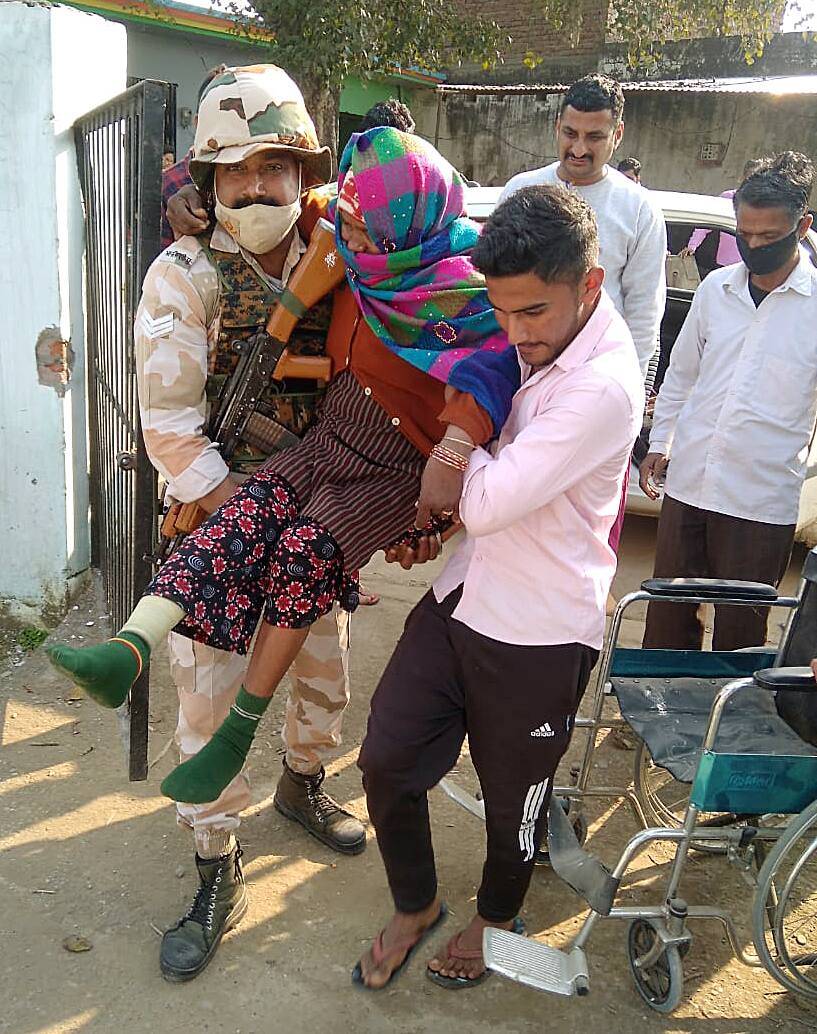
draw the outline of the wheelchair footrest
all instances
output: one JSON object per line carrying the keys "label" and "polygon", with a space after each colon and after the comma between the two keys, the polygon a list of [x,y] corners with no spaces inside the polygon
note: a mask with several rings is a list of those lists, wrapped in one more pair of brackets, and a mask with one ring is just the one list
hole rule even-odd
{"label": "wheelchair footrest", "polygon": [[470,813],[485,822],[485,808],[484,801],[475,797],[463,789],[446,777],[440,780],[438,787],[452,800]]}
{"label": "wheelchair footrest", "polygon": [[584,995],[589,992],[589,980],[587,962],[584,950],[574,947],[568,953],[507,931],[486,927],[483,936],[483,954],[486,966],[491,970],[517,982],[536,989],[565,996]]}
{"label": "wheelchair footrest", "polygon": [[557,798],[552,798],[548,813],[548,851],[550,864],[555,873],[588,903],[593,910],[603,915],[609,915],[620,883],[599,860],[579,844],[574,828]]}

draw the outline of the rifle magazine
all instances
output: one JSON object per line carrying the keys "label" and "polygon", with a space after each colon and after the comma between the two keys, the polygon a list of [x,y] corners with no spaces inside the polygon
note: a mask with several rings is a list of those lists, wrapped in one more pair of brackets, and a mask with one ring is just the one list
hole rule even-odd
{"label": "rifle magazine", "polygon": [[247,444],[268,454],[299,444],[300,438],[287,428],[271,418],[259,413],[253,413],[248,418],[244,426],[241,437]]}

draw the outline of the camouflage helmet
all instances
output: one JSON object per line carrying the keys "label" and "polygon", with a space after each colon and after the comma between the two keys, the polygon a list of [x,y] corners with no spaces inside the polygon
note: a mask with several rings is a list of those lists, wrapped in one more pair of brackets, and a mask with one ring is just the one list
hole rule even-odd
{"label": "camouflage helmet", "polygon": [[289,153],[302,162],[306,171],[319,183],[326,183],[331,175],[331,153],[328,147],[320,147],[314,125],[298,87],[286,72],[272,64],[225,68],[211,80],[200,100],[190,173],[199,189],[206,185],[214,163],[233,164],[260,150],[273,146]]}

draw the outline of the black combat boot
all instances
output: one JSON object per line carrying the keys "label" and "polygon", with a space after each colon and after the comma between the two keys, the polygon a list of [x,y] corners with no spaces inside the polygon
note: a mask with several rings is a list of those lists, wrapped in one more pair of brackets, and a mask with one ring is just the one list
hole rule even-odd
{"label": "black combat boot", "polygon": [[240,863],[242,852],[237,842],[232,851],[215,859],[202,859],[197,854],[195,859],[200,879],[200,885],[190,908],[183,918],[163,935],[160,956],[160,966],[163,976],[170,982],[182,982],[192,980],[205,968],[215,953],[223,935],[238,923],[247,911],[248,903],[244,879]]}
{"label": "black combat boot", "polygon": [[332,849],[345,854],[358,854],[364,850],[366,843],[366,833],[363,824],[356,818],[344,810],[321,788],[326,774],[323,768],[316,775],[302,775],[290,769],[284,760],[284,771],[275,793],[274,806],[283,815],[298,822],[310,833]]}

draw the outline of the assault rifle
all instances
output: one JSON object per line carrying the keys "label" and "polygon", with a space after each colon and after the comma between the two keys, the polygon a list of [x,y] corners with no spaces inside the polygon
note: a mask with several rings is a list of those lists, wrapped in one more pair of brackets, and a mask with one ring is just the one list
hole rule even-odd
{"label": "assault rifle", "polygon": [[[301,356],[288,352],[286,345],[297,323],[309,309],[341,283],[345,273],[344,265],[336,250],[333,224],[321,217],[314,228],[308,248],[270,314],[266,327],[241,343],[239,360],[232,374],[225,380],[203,433],[216,445],[228,464],[242,443],[268,453],[295,445],[299,437],[263,411],[262,397],[272,382],[292,378],[307,378],[325,382],[331,378],[331,360],[325,356]],[[208,515],[196,502],[172,504],[163,518],[158,546],[151,559],[157,565],[165,559],[180,538],[197,528]]]}

